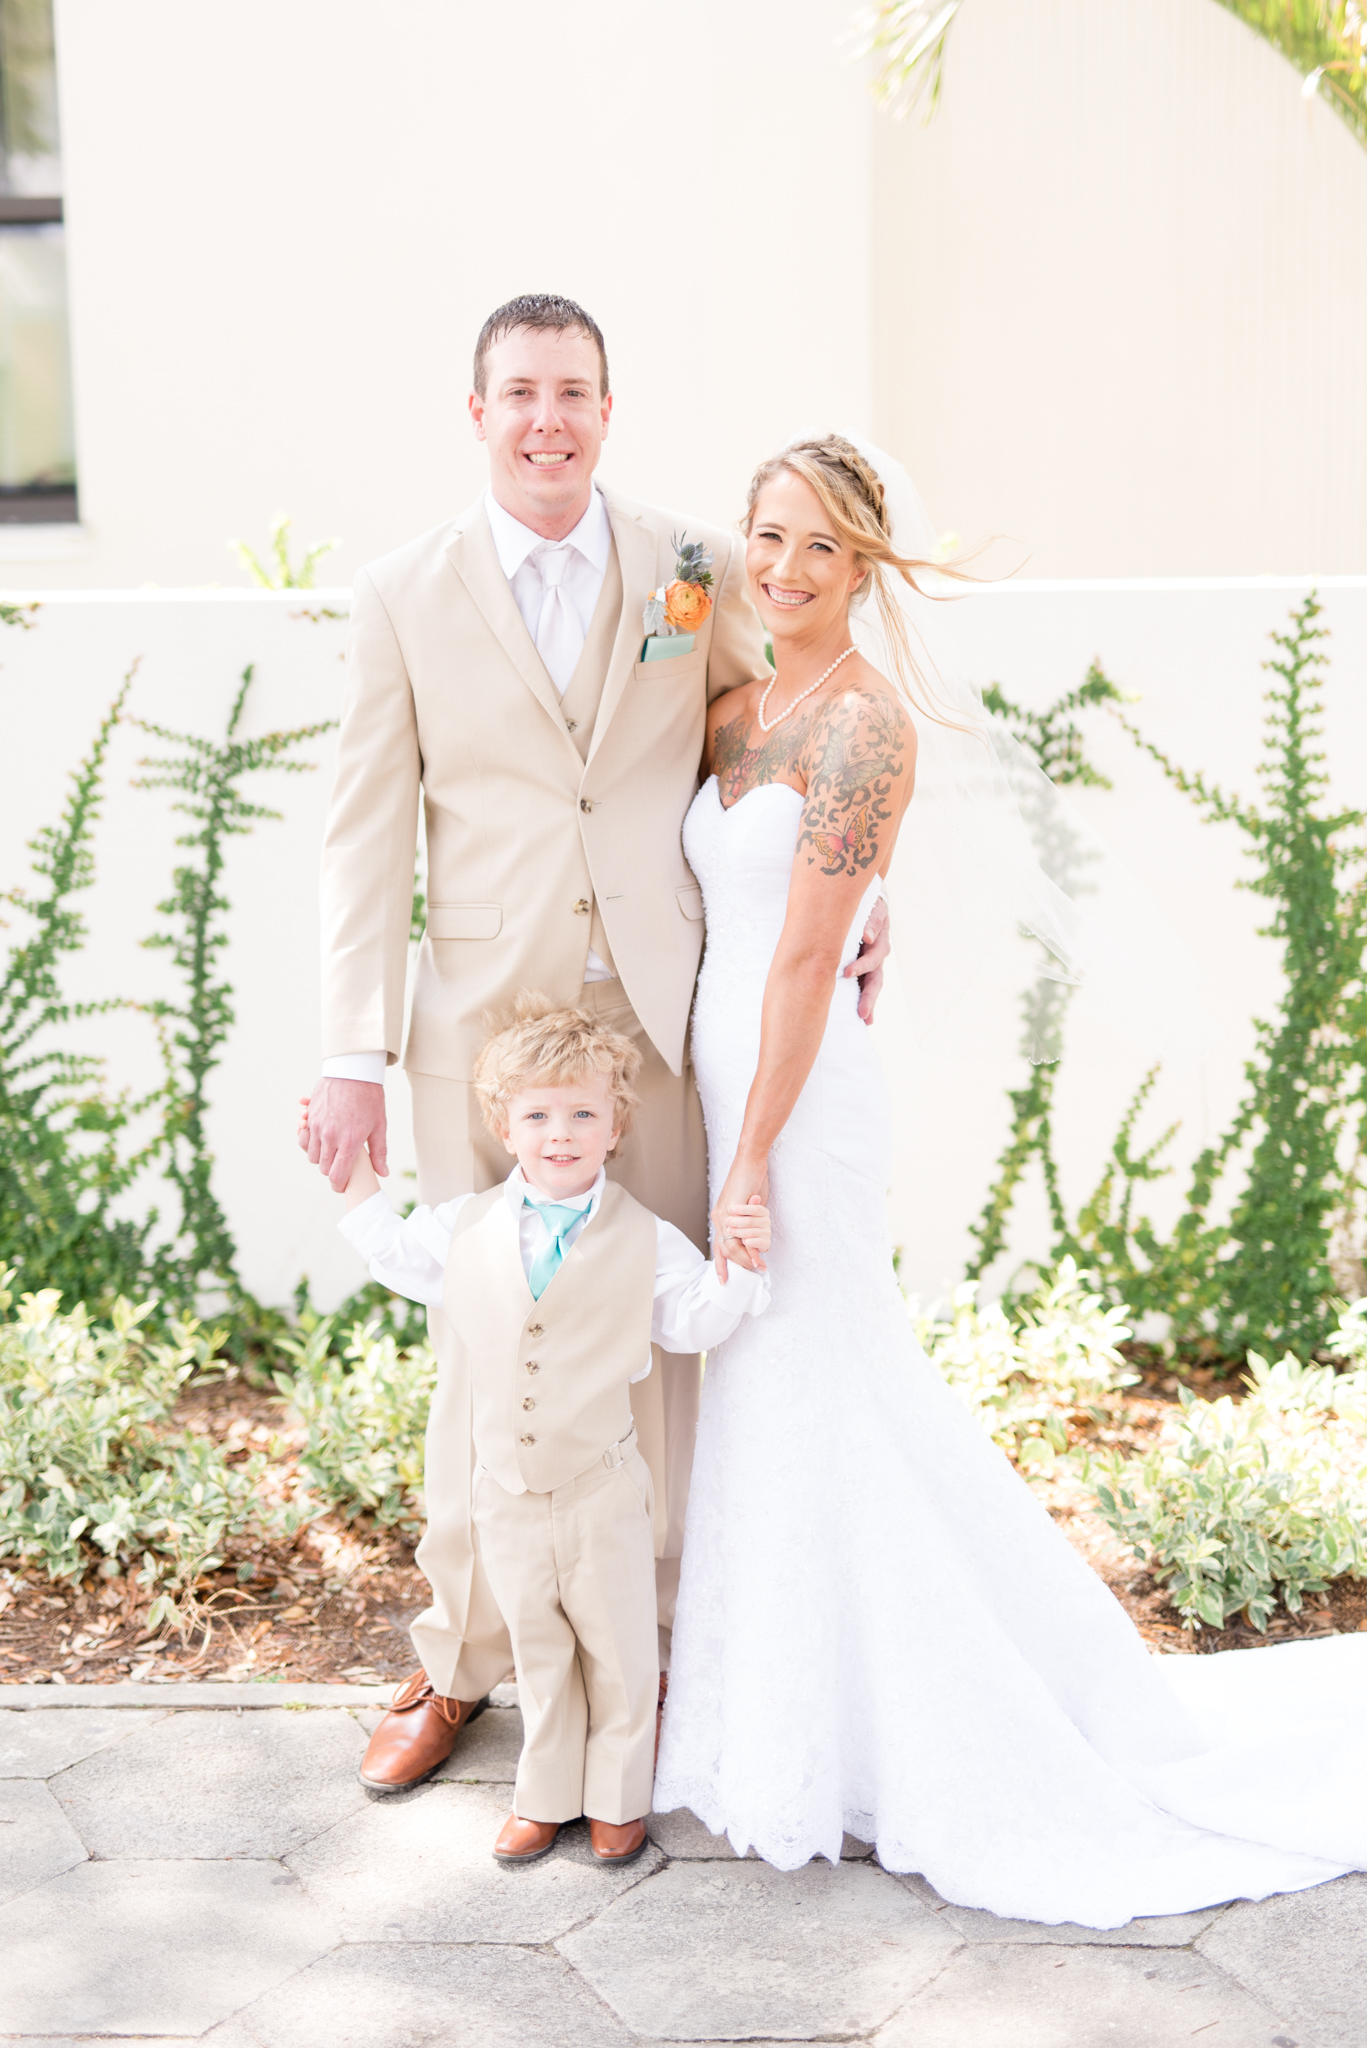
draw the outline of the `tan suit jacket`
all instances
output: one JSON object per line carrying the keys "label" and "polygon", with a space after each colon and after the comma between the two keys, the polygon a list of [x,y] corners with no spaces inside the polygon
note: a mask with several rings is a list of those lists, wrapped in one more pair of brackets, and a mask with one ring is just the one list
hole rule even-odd
{"label": "tan suit jacket", "polygon": [[[466,1081],[483,1037],[482,1014],[527,986],[566,1002],[578,997],[592,934],[603,931],[622,985],[648,1035],[676,1075],[682,1068],[686,1027],[703,937],[701,894],[682,854],[681,824],[696,789],[708,701],[765,671],[762,633],[745,585],[743,539],[605,491],[615,549],[599,611],[622,589],[618,620],[596,617],[588,639],[609,651],[584,758],[501,570],[482,499],[465,515],[375,562],[358,577],[351,622],[338,767],[322,858],[324,1057],[384,1046],[392,1063],[400,1054],[420,789],[426,810],[428,907],[404,1063],[419,1073]],[[714,607],[690,654],[642,664],[643,608],[649,591],[673,575],[673,536],[684,531],[713,547]]]}

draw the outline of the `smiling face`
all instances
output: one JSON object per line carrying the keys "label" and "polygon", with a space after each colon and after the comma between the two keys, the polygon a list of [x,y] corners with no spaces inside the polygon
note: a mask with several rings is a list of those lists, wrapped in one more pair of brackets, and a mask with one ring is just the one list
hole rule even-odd
{"label": "smiling face", "polygon": [[613,1103],[609,1075],[597,1072],[581,1083],[571,1085],[529,1086],[510,1097],[507,1106],[508,1128],[502,1139],[507,1150],[515,1155],[527,1181],[538,1193],[553,1201],[587,1194],[620,1134],[613,1127]]}
{"label": "smiling face", "polygon": [[762,488],[754,504],[746,556],[748,585],[763,623],[776,642],[802,647],[845,635],[849,600],[868,572],[857,566],[852,548],[838,538],[818,496],[806,482],[790,470],[780,469]]}
{"label": "smiling face", "polygon": [[596,344],[585,331],[519,328],[491,345],[485,359],[486,396],[472,393],[468,402],[476,434],[489,448],[491,486],[498,503],[510,514],[547,540],[561,540],[578,522],[588,505],[592,478],[608,428],[613,398],[600,392],[600,360]]}

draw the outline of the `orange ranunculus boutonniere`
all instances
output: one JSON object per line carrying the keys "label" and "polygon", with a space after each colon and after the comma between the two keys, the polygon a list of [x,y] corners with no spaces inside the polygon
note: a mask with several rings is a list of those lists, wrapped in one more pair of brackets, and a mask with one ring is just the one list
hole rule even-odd
{"label": "orange ranunculus boutonniere", "polygon": [[692,635],[704,624],[712,608],[712,550],[701,543],[689,543],[684,535],[671,537],[677,557],[673,579],[650,593],[645,608],[644,619],[648,652],[652,636],[662,641],[680,635]]}
{"label": "orange ranunculus boutonniere", "polygon": [[665,592],[665,618],[678,632],[694,632],[706,621],[712,607],[712,599],[702,584],[676,579],[667,586]]}

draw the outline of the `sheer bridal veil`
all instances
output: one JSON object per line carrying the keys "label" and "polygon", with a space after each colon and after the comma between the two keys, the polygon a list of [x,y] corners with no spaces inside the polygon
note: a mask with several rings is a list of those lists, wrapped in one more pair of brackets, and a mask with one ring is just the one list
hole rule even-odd
{"label": "sheer bridal veil", "polygon": [[[1193,995],[1195,972],[1177,939],[1148,897],[999,718],[991,717],[955,653],[954,615],[964,584],[938,579],[945,596],[923,594],[889,574],[924,684],[911,708],[918,739],[915,791],[902,826],[892,870],[896,947],[913,1038],[924,1051],[971,1051],[987,1025],[997,1036],[1003,1002],[1019,1009],[1024,1021],[1023,1051],[1034,1064],[1060,1057],[1060,1026],[1069,988],[1088,990],[1088,1007],[1150,1058],[1192,1048],[1206,1033]],[[884,451],[854,435],[846,436],[884,483],[892,544],[900,556],[932,562],[936,536],[904,466]],[[851,609],[852,638],[872,664],[892,679],[898,668],[875,602]]]}

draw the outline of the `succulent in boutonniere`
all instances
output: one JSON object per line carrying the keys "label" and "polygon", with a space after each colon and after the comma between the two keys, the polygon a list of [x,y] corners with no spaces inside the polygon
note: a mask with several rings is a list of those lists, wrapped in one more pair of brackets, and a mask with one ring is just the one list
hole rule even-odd
{"label": "succulent in boutonniere", "polygon": [[713,551],[702,543],[688,543],[685,535],[670,537],[677,556],[673,579],[649,594],[644,611],[644,628],[647,636],[669,637],[678,634],[693,634],[704,624],[712,607],[711,595]]}

